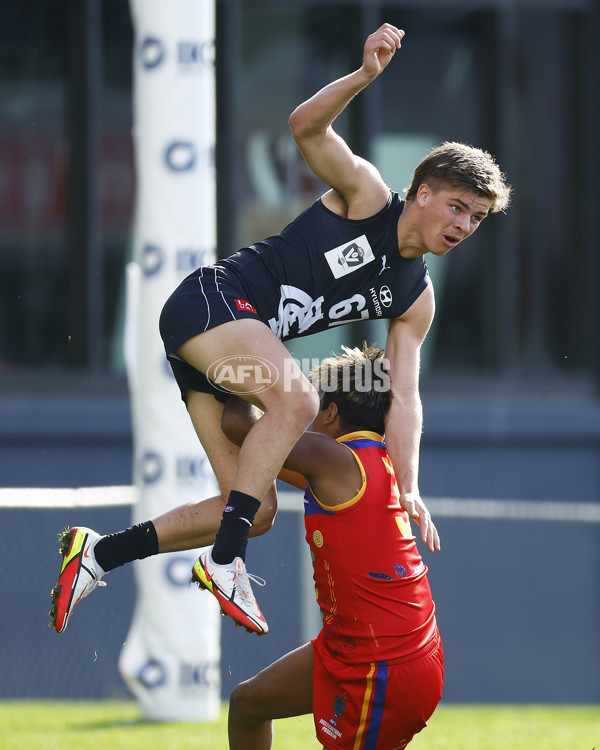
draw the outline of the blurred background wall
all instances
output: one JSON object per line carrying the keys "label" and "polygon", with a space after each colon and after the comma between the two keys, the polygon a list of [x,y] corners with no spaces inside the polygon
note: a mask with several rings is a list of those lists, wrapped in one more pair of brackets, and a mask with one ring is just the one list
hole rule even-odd
{"label": "blurred background wall", "polygon": [[[402,49],[381,78],[359,96],[338,120],[338,129],[355,151],[373,159],[392,188],[403,191],[423,154],[443,140],[464,140],[494,153],[515,191],[507,215],[492,215],[468,244],[431,266],[439,310],[423,356],[422,389],[425,418],[421,466],[423,496],[600,504],[600,256],[598,243],[599,5],[595,0],[422,0],[418,2],[217,0],[217,121],[218,256],[277,231],[323,191],[293,144],[286,120],[295,106],[327,82],[360,66],[363,40],[384,20],[406,29]],[[0,0],[0,487],[67,487],[130,484],[132,475],[131,430],[122,349],[124,267],[129,259],[135,177],[132,156],[132,55],[152,55],[154,39],[134,50],[128,0]],[[600,701],[600,525],[570,519],[563,522],[440,518],[443,553],[426,557],[446,648],[448,700]],[[19,582],[15,616],[1,622],[0,659],[12,678],[3,682],[3,697],[52,696],[66,689],[55,677],[67,657],[86,678],[72,688],[80,696],[100,697],[124,692],[113,657],[126,634],[135,595],[130,571],[118,571],[78,614],[84,623],[59,637],[44,627],[58,564],[53,536],[67,523],[90,523],[107,532],[128,524],[128,508],[78,512],[0,508],[4,537],[0,575],[5,591]],[[272,533],[253,543],[253,569],[270,580],[265,610],[274,631],[243,661],[244,635],[224,627],[223,691],[299,642],[299,517],[283,513]],[[345,344],[384,340],[385,330],[373,322],[289,344],[296,357],[319,357]],[[191,31],[178,47],[179,65],[192,71],[203,55]],[[182,274],[198,266],[209,249],[190,245],[177,253]],[[177,466],[182,484],[200,480],[193,460]],[[22,568],[23,540],[35,542],[35,559]],[[100,632],[108,651],[94,660]]]}

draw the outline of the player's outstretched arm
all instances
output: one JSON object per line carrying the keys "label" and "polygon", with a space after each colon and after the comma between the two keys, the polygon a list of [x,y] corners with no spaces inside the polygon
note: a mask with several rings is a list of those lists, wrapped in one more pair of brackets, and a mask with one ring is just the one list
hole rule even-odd
{"label": "player's outstretched arm", "polygon": [[422,428],[422,408],[419,391],[420,348],[432,322],[435,306],[432,285],[428,286],[403,317],[392,321],[386,343],[386,355],[390,363],[390,374],[393,398],[386,420],[386,446],[394,467],[400,493],[400,506],[419,524],[421,539],[432,552],[440,549],[439,535],[428,510],[421,498],[418,486],[419,454]]}
{"label": "player's outstretched arm", "polygon": [[387,22],[367,38],[363,51],[363,62],[360,68],[352,73],[329,84],[296,108],[289,119],[292,134],[307,163],[316,176],[339,193],[349,203],[358,191],[372,189],[377,185],[387,201],[388,191],[377,171],[371,164],[353,154],[347,144],[331,127],[334,121],[352,99],[384,70],[400,47],[404,32]]}

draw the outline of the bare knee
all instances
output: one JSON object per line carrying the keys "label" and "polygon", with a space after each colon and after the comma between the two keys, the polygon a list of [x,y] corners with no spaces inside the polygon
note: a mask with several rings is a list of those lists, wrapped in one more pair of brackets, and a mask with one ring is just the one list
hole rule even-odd
{"label": "bare knee", "polygon": [[236,721],[241,721],[246,724],[259,723],[265,720],[265,711],[261,701],[257,696],[258,691],[252,689],[251,680],[241,683],[236,686],[231,694],[229,708],[230,716],[235,717]]}
{"label": "bare knee", "polygon": [[319,399],[316,391],[311,385],[310,388],[296,391],[286,395],[278,404],[280,411],[279,417],[282,422],[288,425],[291,430],[298,434],[300,434],[312,423],[318,412],[319,408]]}
{"label": "bare knee", "polygon": [[308,420],[308,424],[311,424],[317,415],[320,407],[320,400],[317,392],[312,385],[309,391],[303,392],[301,402],[302,400],[302,409],[303,413]]}

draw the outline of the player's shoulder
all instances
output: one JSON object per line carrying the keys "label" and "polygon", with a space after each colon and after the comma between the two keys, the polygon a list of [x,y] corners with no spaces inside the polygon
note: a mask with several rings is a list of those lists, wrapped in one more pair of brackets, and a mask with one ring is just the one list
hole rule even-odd
{"label": "player's shoulder", "polygon": [[343,193],[332,187],[321,196],[321,202],[328,210],[341,217],[356,220],[370,219],[389,207],[392,202],[393,193],[383,180],[378,170],[370,162],[358,158],[357,165],[357,177],[353,183],[352,188]]}

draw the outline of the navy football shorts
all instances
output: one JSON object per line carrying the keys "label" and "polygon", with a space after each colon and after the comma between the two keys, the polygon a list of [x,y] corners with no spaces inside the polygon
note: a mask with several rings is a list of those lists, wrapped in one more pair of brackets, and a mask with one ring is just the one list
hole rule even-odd
{"label": "navy football shorts", "polygon": [[190,389],[214,395],[216,399],[224,403],[229,395],[215,387],[205,375],[191,366],[174,353],[186,341],[200,333],[230,321],[245,318],[260,320],[257,312],[253,305],[245,299],[245,294],[221,266],[204,266],[184,279],[167,300],[161,312],[159,327],[166,354],[185,402],[185,390]]}

